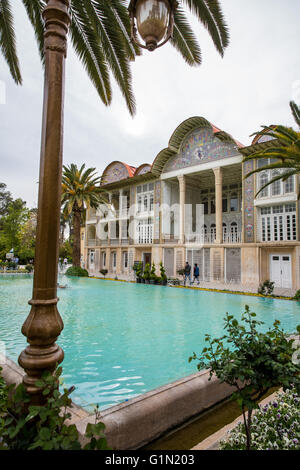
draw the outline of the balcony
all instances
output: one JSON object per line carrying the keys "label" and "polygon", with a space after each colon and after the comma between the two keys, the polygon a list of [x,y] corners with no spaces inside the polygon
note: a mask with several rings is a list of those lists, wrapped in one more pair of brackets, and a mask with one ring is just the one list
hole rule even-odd
{"label": "balcony", "polygon": [[[197,234],[185,235],[185,242],[188,243],[194,243],[202,245],[207,244],[215,244],[216,242],[216,235],[213,231],[213,233],[200,234],[200,235]],[[241,243],[242,241],[242,237],[241,232],[233,232],[228,233],[224,232],[223,235],[223,243],[226,244],[234,244]]]}
{"label": "balcony", "polygon": [[88,239],[86,243],[86,246],[91,247],[95,247],[96,245],[97,240],[95,239]]}

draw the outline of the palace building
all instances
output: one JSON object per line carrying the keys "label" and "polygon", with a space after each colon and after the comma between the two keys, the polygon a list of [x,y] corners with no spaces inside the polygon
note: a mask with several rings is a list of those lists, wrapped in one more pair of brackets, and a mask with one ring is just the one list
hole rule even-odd
{"label": "palace building", "polygon": [[155,263],[159,274],[159,263],[163,261],[168,277],[179,278],[178,272],[188,260],[191,265],[197,263],[200,268],[201,285],[214,288],[226,285],[229,290],[257,291],[259,284],[266,280],[274,281],[278,292],[288,292],[300,288],[300,262],[298,181],[296,177],[274,183],[265,189],[256,197],[257,190],[276,174],[266,171],[245,179],[245,175],[255,168],[255,161],[243,162],[244,157],[270,145],[270,138],[264,135],[255,138],[250,146],[246,147],[225,132],[219,129],[202,117],[192,117],[181,123],[171,136],[168,146],[157,155],[152,164],[144,164],[136,168],[119,161],[111,162],[103,172],[101,183],[109,204],[87,211],[83,258],[90,275],[100,276],[99,269],[107,269],[109,277],[117,277],[121,279],[134,279],[133,264],[138,261]]}

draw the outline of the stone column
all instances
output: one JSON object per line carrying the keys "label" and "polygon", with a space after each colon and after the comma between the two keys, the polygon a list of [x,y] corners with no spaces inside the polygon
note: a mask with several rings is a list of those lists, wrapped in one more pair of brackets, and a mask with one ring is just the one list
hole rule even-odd
{"label": "stone column", "polygon": [[222,169],[219,167],[212,170],[214,171],[215,179],[215,196],[216,218],[216,243],[220,245],[223,241],[223,235],[222,212]]}
{"label": "stone column", "polygon": [[185,197],[186,187],[185,176],[181,175],[177,177],[179,182],[179,193],[180,213],[180,243],[184,245],[185,239]]}
{"label": "stone column", "polygon": [[108,244],[110,244],[111,234],[111,220],[110,222],[111,214],[111,209],[112,197],[112,193],[109,193],[109,216],[108,225],[107,240]]}
{"label": "stone column", "polygon": [[31,311],[22,328],[22,332],[27,338],[29,345],[19,356],[19,365],[24,368],[26,374],[23,379],[24,386],[31,397],[31,404],[37,405],[45,402],[40,389],[35,384],[45,370],[53,372],[57,363],[61,363],[64,356],[62,349],[55,343],[63,328],[63,323],[57,308],[57,280],[61,198],[62,162],[63,134],[65,63],[67,47],[67,36],[70,19],[68,12],[69,0],[47,0],[47,4],[42,15],[45,21],[45,67],[44,100],[42,124],[42,136],[40,166],[37,228],[33,288],[33,295],[30,301]]}
{"label": "stone column", "polygon": [[119,192],[119,242],[121,246],[122,239],[122,235],[123,215],[123,189],[120,189]]}

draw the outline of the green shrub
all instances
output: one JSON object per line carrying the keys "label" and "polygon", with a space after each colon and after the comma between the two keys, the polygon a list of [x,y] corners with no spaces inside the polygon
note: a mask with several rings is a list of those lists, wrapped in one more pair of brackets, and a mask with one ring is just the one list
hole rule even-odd
{"label": "green shrub", "polygon": [[161,282],[165,282],[167,281],[167,277],[165,271],[165,269],[162,262],[160,262],[160,272]]}
{"label": "green shrub", "polygon": [[27,264],[25,268],[27,271],[27,272],[31,273],[33,270],[33,265],[29,264]]}
{"label": "green shrub", "polygon": [[[45,406],[28,406],[30,399],[23,384],[16,386],[12,385],[8,387],[0,379],[0,450],[80,450],[79,434],[75,425],[67,425],[65,421],[72,417],[67,409],[73,406],[70,395],[75,388],[64,389],[64,393],[60,394],[58,388],[59,378],[63,370],[60,366],[53,375],[49,372],[44,372],[41,379],[37,381],[35,385],[41,388],[43,395],[47,397]],[[98,407],[95,408],[95,424],[89,423],[86,429],[85,437],[91,441],[82,448],[85,450],[108,449],[104,433],[105,425],[99,421],[100,415]]]}
{"label": "green shrub", "polygon": [[258,293],[264,295],[270,295],[273,293],[274,287],[274,282],[269,281],[271,280],[266,280],[259,286]]}
{"label": "green shrub", "polygon": [[76,267],[72,266],[73,267],[68,268],[66,272],[66,275],[72,276],[83,277],[88,277],[88,271],[80,267]]}
{"label": "green shrub", "polygon": [[154,281],[157,281],[156,271],[155,264],[153,261],[152,266],[150,274],[150,279]]}
{"label": "green shrub", "polygon": [[295,300],[300,301],[300,289],[298,290],[297,291],[294,297]]}
{"label": "green shrub", "polygon": [[144,271],[143,278],[146,280],[150,280],[150,264],[148,263],[146,263]]}
{"label": "green shrub", "polygon": [[141,261],[136,265],[135,264],[136,268],[135,270],[136,276],[137,278],[141,278],[142,276],[143,265]]}
{"label": "green shrub", "polygon": [[[275,387],[281,387],[285,389],[293,387],[300,393],[300,361],[294,360],[295,352],[294,339],[289,339],[284,331],[279,327],[280,321],[274,320],[273,328],[264,333],[256,328],[264,323],[255,319],[256,315],[246,304],[245,310],[240,323],[232,315],[226,314],[225,323],[225,334],[220,338],[212,339],[211,335],[206,335],[205,339],[207,346],[202,351],[199,357],[194,353],[188,360],[198,360],[197,370],[210,369],[210,380],[214,373],[219,380],[233,386],[236,390],[232,397],[236,399],[242,411],[246,435],[246,444],[247,450],[252,450],[252,414],[254,409],[258,407],[259,400],[271,389]],[[296,329],[300,333],[300,324]]]}
{"label": "green shrub", "polygon": [[106,269],[101,269],[100,272],[104,277],[105,279],[105,277],[108,272],[108,270]]}

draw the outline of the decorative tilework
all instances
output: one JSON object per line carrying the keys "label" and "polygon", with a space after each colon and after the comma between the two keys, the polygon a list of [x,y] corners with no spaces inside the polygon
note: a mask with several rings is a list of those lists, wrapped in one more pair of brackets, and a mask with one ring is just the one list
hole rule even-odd
{"label": "decorative tilework", "polygon": [[[249,243],[254,242],[254,175],[251,176],[244,181],[244,192],[243,196],[244,202],[244,221],[245,243]],[[254,169],[254,161],[249,161],[244,163],[243,174],[245,175]]]}
{"label": "decorative tilework", "polygon": [[260,143],[267,142],[273,140],[274,140],[274,138],[268,135],[263,135],[261,136],[260,136],[256,143]]}
{"label": "decorative tilework", "polygon": [[136,171],[135,175],[136,174],[137,175],[141,175],[151,171],[151,165],[147,165],[143,166],[140,170]]}
{"label": "decorative tilework", "polygon": [[107,184],[121,180],[128,178],[129,176],[127,168],[121,163],[115,163],[106,170],[103,176],[102,183],[103,184]]}
{"label": "decorative tilework", "polygon": [[183,142],[180,152],[169,160],[164,167],[164,172],[171,171],[199,164],[240,155],[235,145],[233,142],[227,142],[219,140],[214,134],[212,129],[208,128],[203,129],[197,129],[190,133],[188,137]]}

